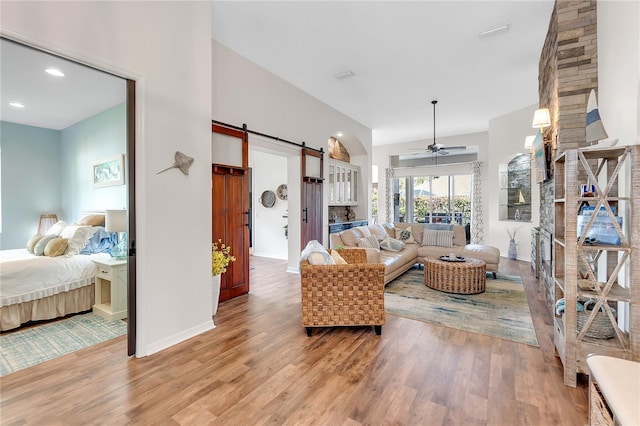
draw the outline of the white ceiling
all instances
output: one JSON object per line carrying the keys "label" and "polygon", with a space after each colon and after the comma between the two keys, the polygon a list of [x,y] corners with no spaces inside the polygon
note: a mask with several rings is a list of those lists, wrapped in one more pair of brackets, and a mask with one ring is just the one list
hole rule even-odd
{"label": "white ceiling", "polygon": [[[213,38],[252,61],[373,130],[373,145],[380,145],[433,138],[432,99],[437,99],[436,137],[487,131],[489,120],[525,107],[538,103],[538,63],[554,4],[553,0],[521,1],[450,1],[336,1],[314,2],[292,1],[277,2],[263,1],[251,2],[213,1]],[[509,23],[510,31],[481,38],[479,32]],[[339,81],[333,76],[344,71],[354,71],[355,77]]]}
{"label": "white ceiling", "polygon": [[[488,1],[395,1],[305,2],[301,1],[213,2],[213,37],[221,43],[373,130],[374,145],[433,138],[432,99],[438,99],[435,136],[439,137],[487,130],[489,120],[538,102],[537,86],[538,62],[553,6],[553,0],[487,2]],[[21,46],[3,39],[0,45],[0,120],[60,130],[125,101],[125,80],[66,60]],[[511,24],[508,32],[480,38],[478,32],[507,23]],[[43,69],[54,66],[65,72],[66,77],[56,78],[45,73]],[[349,70],[356,74],[352,79],[337,80],[334,75]],[[25,104],[26,108],[16,109],[7,104],[16,101]]]}
{"label": "white ceiling", "polygon": [[[98,113],[126,101],[126,83],[124,79],[21,45],[2,39],[0,43],[0,120],[15,123],[57,130],[61,130]],[[47,74],[44,70],[50,67],[56,68],[65,73],[65,77],[57,77]],[[10,102],[19,102],[26,108],[16,108],[9,105]]]}

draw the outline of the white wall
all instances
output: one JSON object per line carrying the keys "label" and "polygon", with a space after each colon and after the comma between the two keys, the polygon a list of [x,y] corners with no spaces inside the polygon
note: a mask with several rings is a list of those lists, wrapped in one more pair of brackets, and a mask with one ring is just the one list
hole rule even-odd
{"label": "white wall", "polygon": [[[136,158],[137,286],[137,356],[148,355],[212,328],[212,298],[210,288],[211,180],[210,158],[211,80],[211,2],[20,2],[2,1],[1,34],[136,80]],[[176,149],[196,158],[188,177],[174,170],[156,176],[156,172],[171,164]]]}
{"label": "white wall", "polygon": [[[353,158],[352,162],[361,166],[364,182],[370,182],[372,130],[362,125],[225,47],[214,40],[211,45],[213,62],[212,82],[213,86],[212,108],[214,119],[229,124],[240,126],[245,122],[250,129],[291,141],[300,143],[304,141],[310,147],[327,150],[329,137],[340,131],[349,136],[341,139]],[[293,172],[297,167],[299,176],[300,160],[288,154],[289,218],[289,230],[288,269],[295,272],[298,268],[300,250],[300,187],[299,182],[291,182],[296,178]],[[328,191],[324,191],[323,225],[325,230],[324,238],[328,246]],[[367,191],[359,209],[368,209],[371,192]],[[327,175],[327,164],[325,160],[325,178]],[[289,147],[282,145],[284,150],[289,151]],[[367,212],[356,212],[362,215]]]}
{"label": "white wall", "polygon": [[249,155],[249,161],[253,166],[252,170],[253,190],[253,255],[281,259],[288,259],[288,241],[285,236],[283,227],[288,224],[288,200],[282,200],[276,197],[275,205],[269,209],[260,203],[261,194],[267,190],[275,192],[280,184],[287,184],[287,160],[285,156],[250,150]]}
{"label": "white wall", "polygon": [[597,5],[598,45],[598,106],[599,112],[610,139],[619,139],[618,145],[628,145],[640,143],[640,1],[599,1]]}
{"label": "white wall", "polygon": [[539,185],[534,182],[532,173],[531,195],[532,201],[531,222],[523,222],[499,220],[500,191],[499,170],[501,163],[508,163],[516,154],[529,152],[524,147],[525,137],[536,133],[536,129],[531,128],[532,117],[538,105],[533,105],[491,120],[489,124],[488,169],[488,175],[483,176],[483,192],[488,202],[488,208],[484,217],[485,231],[485,243],[492,246],[499,248],[502,256],[508,256],[509,237],[506,228],[519,227],[516,236],[518,260],[531,261],[531,229],[539,224],[539,209],[540,198]]}

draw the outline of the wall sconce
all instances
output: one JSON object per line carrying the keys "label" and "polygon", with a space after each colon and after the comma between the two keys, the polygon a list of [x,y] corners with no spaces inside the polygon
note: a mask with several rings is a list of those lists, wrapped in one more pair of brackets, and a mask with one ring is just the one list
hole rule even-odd
{"label": "wall sconce", "polygon": [[535,139],[536,135],[530,135],[525,138],[524,148],[527,149],[532,150],[533,147],[533,143]]}
{"label": "wall sconce", "polygon": [[[106,210],[105,219],[105,231],[109,232],[113,232],[117,234],[117,245],[112,250],[112,257],[119,259],[123,259],[127,258],[127,246],[126,239],[127,219],[126,210]],[[120,236],[121,232],[123,235],[121,240]]]}
{"label": "wall sconce", "polygon": [[58,221],[56,214],[41,214],[39,220],[38,229],[37,234],[45,235],[48,230]]}
{"label": "wall sconce", "polygon": [[548,127],[551,123],[550,120],[550,116],[548,108],[542,108],[535,111],[532,124],[532,128],[539,128],[541,132],[544,132],[544,127]]}

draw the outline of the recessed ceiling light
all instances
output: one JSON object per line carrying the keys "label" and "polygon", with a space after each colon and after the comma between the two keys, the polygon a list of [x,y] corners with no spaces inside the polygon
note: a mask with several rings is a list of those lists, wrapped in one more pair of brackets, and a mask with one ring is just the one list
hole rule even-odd
{"label": "recessed ceiling light", "polygon": [[333,76],[337,79],[347,79],[355,76],[355,73],[352,71],[344,71],[346,72],[342,72],[335,75]]}
{"label": "recessed ceiling light", "polygon": [[480,32],[479,37],[481,38],[500,33],[509,31],[510,27],[510,23],[505,23],[505,24],[490,28]]}
{"label": "recessed ceiling light", "polygon": [[48,68],[44,70],[50,74],[59,77],[63,77],[65,74],[59,70],[54,68]]}
{"label": "recessed ceiling light", "polygon": [[22,104],[18,102],[10,102],[9,105],[17,108],[25,108],[25,105]]}

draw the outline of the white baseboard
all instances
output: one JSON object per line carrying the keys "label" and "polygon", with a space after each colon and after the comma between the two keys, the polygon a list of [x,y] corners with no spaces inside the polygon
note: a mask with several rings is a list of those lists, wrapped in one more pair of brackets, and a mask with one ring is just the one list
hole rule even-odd
{"label": "white baseboard", "polygon": [[287,260],[288,258],[287,256],[275,255],[271,253],[254,252],[253,255],[253,256],[269,258],[283,260]]}
{"label": "white baseboard", "polygon": [[[136,351],[136,357],[147,356],[155,353],[177,344],[210,330],[216,328],[216,327],[212,319],[201,324],[153,343],[146,346],[146,351]],[[139,356],[138,353],[142,353],[143,355]]]}

